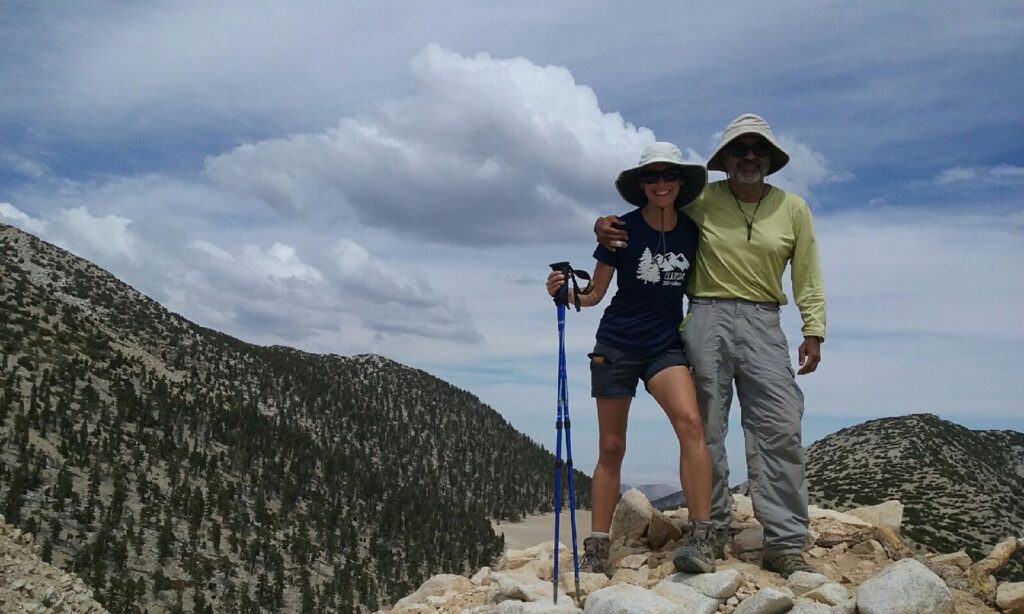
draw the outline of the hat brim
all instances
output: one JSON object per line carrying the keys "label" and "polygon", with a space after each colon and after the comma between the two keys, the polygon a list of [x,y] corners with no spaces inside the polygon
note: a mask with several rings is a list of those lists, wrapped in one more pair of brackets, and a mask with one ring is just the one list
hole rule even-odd
{"label": "hat brim", "polygon": [[[707,183],[707,171],[704,166],[695,164],[685,164],[669,163],[673,166],[680,168],[682,173],[682,183],[674,204],[675,208],[679,209],[690,203],[698,197],[704,189]],[[615,182],[618,192],[625,201],[637,207],[644,207],[647,203],[647,198],[640,181],[642,165],[621,172]],[[654,160],[643,166],[658,162]]]}
{"label": "hat brim", "polygon": [[717,171],[726,172],[724,165],[724,151],[731,142],[743,136],[750,135],[755,135],[764,138],[771,146],[773,150],[767,175],[770,175],[780,170],[787,165],[790,159],[789,155],[783,150],[775,140],[772,135],[756,130],[751,130],[741,133],[721,142],[711,155],[707,164],[708,171]]}

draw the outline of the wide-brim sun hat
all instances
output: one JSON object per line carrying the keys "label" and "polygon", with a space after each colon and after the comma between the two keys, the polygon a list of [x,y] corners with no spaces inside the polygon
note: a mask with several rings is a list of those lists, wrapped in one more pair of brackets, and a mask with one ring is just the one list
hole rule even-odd
{"label": "wide-brim sun hat", "polygon": [[674,204],[677,209],[687,205],[699,196],[707,182],[707,170],[703,165],[685,162],[678,147],[669,142],[656,142],[646,147],[641,156],[637,166],[622,171],[616,180],[615,185],[619,193],[625,201],[640,208],[647,204],[647,197],[641,184],[640,177],[642,168],[650,164],[665,163],[678,167],[682,174],[682,183]]}
{"label": "wide-brim sun hat", "polygon": [[782,169],[789,161],[790,157],[778,143],[767,122],[762,118],[750,113],[741,115],[732,121],[726,128],[719,144],[709,158],[707,165],[708,170],[725,172],[723,152],[727,145],[740,136],[751,134],[758,135],[764,138],[774,149],[767,174],[770,175]]}

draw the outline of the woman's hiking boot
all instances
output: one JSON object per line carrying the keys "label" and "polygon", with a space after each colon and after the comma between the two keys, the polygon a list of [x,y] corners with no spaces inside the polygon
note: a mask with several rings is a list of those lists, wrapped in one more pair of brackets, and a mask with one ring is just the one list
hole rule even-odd
{"label": "woman's hiking boot", "polygon": [[800,571],[812,573],[818,573],[814,568],[809,565],[800,553],[783,553],[785,554],[773,555],[765,554],[763,557],[762,566],[765,570],[774,572],[779,574],[785,578],[796,572]]}
{"label": "woman's hiking boot", "polygon": [[590,536],[585,539],[583,543],[584,552],[579,563],[579,572],[607,574],[609,566],[608,562],[609,556],[610,541],[609,537],[602,537]]}
{"label": "woman's hiking boot", "polygon": [[673,562],[676,570],[689,573],[707,573],[715,571],[715,553],[718,536],[714,526],[709,522],[695,522],[690,523],[688,532],[683,542],[676,551]]}

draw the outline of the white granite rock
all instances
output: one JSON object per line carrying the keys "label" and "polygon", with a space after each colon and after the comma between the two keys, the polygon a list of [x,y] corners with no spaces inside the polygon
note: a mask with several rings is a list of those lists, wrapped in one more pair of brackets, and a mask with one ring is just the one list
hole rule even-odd
{"label": "white granite rock", "polygon": [[674,582],[680,582],[690,586],[707,596],[719,600],[724,600],[734,595],[742,582],[742,575],[737,569],[725,569],[717,572],[701,574],[677,573],[668,579]]}
{"label": "white granite rock", "polygon": [[668,578],[658,583],[652,590],[658,595],[671,601],[681,608],[682,612],[697,614],[713,614],[717,611],[721,601],[707,596],[695,588],[682,582]]}
{"label": "white granite rock", "polygon": [[790,575],[787,579],[787,586],[797,595],[801,595],[822,585],[830,581],[827,577],[821,574],[808,572],[799,571]]}
{"label": "white granite rock", "polygon": [[828,582],[802,595],[809,599],[831,606],[842,604],[850,600],[851,596],[846,588],[840,584],[833,582]]}
{"label": "white granite rock", "polygon": [[776,614],[788,611],[794,604],[794,599],[788,594],[782,590],[770,587],[765,587],[741,602],[734,611],[734,614]]}
{"label": "white granite rock", "polygon": [[[523,601],[535,601],[540,602],[552,600],[553,583],[525,576],[501,572],[492,575],[492,582],[497,585],[499,599],[509,599]],[[572,600],[564,591],[559,590],[559,604],[563,600]]]}
{"label": "white granite rock", "polygon": [[619,584],[599,590],[588,596],[584,610],[585,614],[675,614],[679,612],[679,605],[651,591],[628,584]]}
{"label": "white granite rock", "polygon": [[858,611],[862,614],[890,614],[920,612],[927,612],[931,614],[951,614],[954,605],[952,593],[940,578],[916,559],[903,559],[891,565],[878,574],[862,583],[857,589],[856,594]]}

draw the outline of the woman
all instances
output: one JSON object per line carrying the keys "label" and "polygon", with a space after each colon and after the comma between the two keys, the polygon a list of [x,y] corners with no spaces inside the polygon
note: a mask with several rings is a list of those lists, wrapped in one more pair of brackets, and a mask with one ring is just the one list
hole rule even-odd
{"label": "woman", "polygon": [[[680,478],[689,508],[690,527],[685,540],[673,559],[677,570],[697,573],[714,571],[713,529],[710,523],[711,466],[694,387],[678,332],[683,315],[682,298],[696,253],[698,232],[692,221],[677,212],[702,192],[707,176],[704,166],[685,163],[677,146],[658,141],[644,151],[637,166],[621,172],[615,184],[622,198],[639,209],[622,216],[631,239],[628,247],[612,251],[600,246],[593,252],[597,262],[593,275],[593,291],[576,297],[569,289],[569,304],[578,298],[580,306],[595,306],[603,299],[614,273],[618,274],[617,290],[602,317],[591,358],[592,396],[596,399],[599,429],[599,456],[592,483],[592,535],[585,540],[580,571],[604,573],[608,570],[609,530],[619,494],[621,465],[625,450],[628,411],[639,379],[667,414],[680,445]],[[546,282],[548,293],[554,296],[565,280],[561,272],[551,272]]]}

